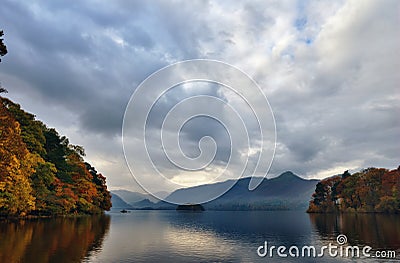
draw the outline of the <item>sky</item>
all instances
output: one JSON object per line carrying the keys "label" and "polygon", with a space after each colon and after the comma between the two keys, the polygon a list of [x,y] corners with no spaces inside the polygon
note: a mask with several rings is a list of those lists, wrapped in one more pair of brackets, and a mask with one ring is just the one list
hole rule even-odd
{"label": "sky", "polygon": [[[289,170],[305,178],[323,178],[349,170],[353,172],[369,167],[397,168],[399,164],[400,107],[399,102],[400,67],[399,0],[370,1],[164,1],[6,1],[1,2],[0,24],[8,50],[0,65],[0,84],[10,92],[6,96],[21,104],[22,108],[35,114],[37,118],[69,138],[71,143],[84,146],[87,160],[106,176],[109,188],[143,191],[133,179],[125,160],[122,142],[123,117],[133,92],[150,74],[173,63],[194,59],[208,59],[221,61],[240,69],[256,82],[268,100],[276,124],[276,148],[268,178]],[[240,173],[243,166],[241,156],[259,142],[257,123],[239,96],[223,85],[202,82],[177,85],[155,102],[146,124],[149,154],[158,169],[183,186],[187,186],[227,179]],[[216,150],[212,165],[189,176],[187,171],[178,169],[169,163],[159,141],[162,122],[168,112],[182,100],[203,94],[219,99],[223,105],[201,104],[193,108],[228,114],[226,103],[244,116],[250,146],[242,140],[232,149],[229,138],[239,130],[235,128],[229,130],[214,119],[201,116],[184,123],[179,141],[185,155],[194,158],[200,153],[199,142],[205,136],[212,137]],[[154,170],[141,164],[143,154],[132,143],[133,154],[140,166],[141,180],[154,191],[173,190],[160,182]],[[221,177],[217,176],[226,166],[232,156],[233,165],[229,175]],[[252,110],[261,111],[265,105],[256,104]],[[250,152],[249,164],[255,166],[255,160]],[[130,141],[144,140],[133,135]],[[142,117],[140,107],[134,114]]]}

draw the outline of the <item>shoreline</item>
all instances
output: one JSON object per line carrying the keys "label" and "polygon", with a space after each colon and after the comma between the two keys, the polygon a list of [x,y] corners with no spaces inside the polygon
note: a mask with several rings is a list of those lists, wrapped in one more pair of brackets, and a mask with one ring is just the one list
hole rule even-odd
{"label": "shoreline", "polygon": [[60,218],[78,218],[95,216],[104,215],[106,214],[104,210],[102,213],[88,214],[74,214],[46,215],[37,215],[17,216],[0,216],[0,222],[11,221],[29,220],[40,219],[53,219]]}

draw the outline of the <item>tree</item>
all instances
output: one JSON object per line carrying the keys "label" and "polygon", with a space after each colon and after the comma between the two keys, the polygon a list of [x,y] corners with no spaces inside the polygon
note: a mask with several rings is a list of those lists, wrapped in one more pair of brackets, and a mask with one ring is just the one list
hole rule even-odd
{"label": "tree", "polygon": [[312,200],[310,203],[309,212],[333,212],[337,210],[337,202],[338,196],[337,187],[341,180],[341,176],[335,176],[330,178],[323,180],[317,183],[315,192],[312,196]]}
{"label": "tree", "polygon": [[[1,38],[4,34],[2,29],[0,32],[0,56],[1,57],[7,54],[8,53],[7,48],[5,44],[4,45],[3,40],[5,39]],[[0,62],[1,62],[1,58],[0,58]]]}
{"label": "tree", "polygon": [[[26,146],[21,137],[21,132],[19,123],[14,119],[1,102],[0,105],[0,184],[0,213],[10,215],[25,215],[35,208],[35,199],[32,193],[32,188],[29,181],[29,177],[35,170],[36,161],[33,155],[27,150]],[[0,97],[0,102],[2,101]]]}
{"label": "tree", "polygon": [[44,147],[45,141],[44,131],[46,128],[44,124],[41,121],[35,120],[35,115],[28,113],[21,109],[20,105],[12,102],[12,101],[3,97],[3,104],[13,116],[20,125],[21,129],[21,136],[27,147],[30,152],[39,154],[43,158],[45,158],[46,152]]}
{"label": "tree", "polygon": [[0,97],[0,216],[47,215],[80,214],[91,214],[100,213],[105,210],[109,210],[111,206],[111,197],[106,185],[106,178],[98,173],[94,167],[84,161],[83,157],[85,154],[84,147],[70,144],[68,138],[59,135],[57,131],[36,120],[34,115],[26,112],[17,104],[8,99]]}
{"label": "tree", "polygon": [[71,175],[71,166],[67,162],[66,157],[68,156],[69,152],[68,146],[69,142],[67,138],[63,136],[61,137],[55,129],[47,129],[44,131],[45,141],[45,147],[46,153],[45,160],[54,164],[57,170],[57,178],[64,182],[69,183],[73,182]]}
{"label": "tree", "polygon": [[35,214],[48,214],[50,208],[54,206],[52,194],[52,189],[54,188],[54,184],[56,177],[55,175],[57,171],[55,167],[52,163],[44,161],[41,157],[36,154],[36,157],[38,161],[37,167],[31,177],[31,183],[36,202]]}
{"label": "tree", "polygon": [[[0,30],[0,61],[1,63],[1,57],[7,54],[8,50],[7,52],[7,48],[6,46],[3,42],[3,38],[1,38],[4,35],[3,30]],[[0,86],[0,93],[8,93],[8,91]]]}
{"label": "tree", "polygon": [[347,178],[350,176],[351,176],[351,175],[347,169],[342,175],[342,179],[346,179]]}
{"label": "tree", "polygon": [[400,168],[390,171],[383,168],[375,168],[371,167],[360,171],[352,175],[346,171],[342,175],[325,179],[318,183],[308,210],[310,212],[332,212],[332,204],[339,204],[338,210],[346,212],[377,212],[400,213]]}

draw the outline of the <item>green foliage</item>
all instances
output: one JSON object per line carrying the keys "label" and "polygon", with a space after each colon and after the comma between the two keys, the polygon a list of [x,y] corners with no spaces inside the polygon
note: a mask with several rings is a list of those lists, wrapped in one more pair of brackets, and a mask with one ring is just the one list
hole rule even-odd
{"label": "green foliage", "polygon": [[105,210],[109,210],[111,206],[111,197],[106,185],[105,177],[100,174],[89,164],[83,161],[83,156],[85,155],[83,147],[70,144],[68,139],[64,136],[60,136],[56,130],[49,128],[40,121],[35,120],[35,116],[22,110],[19,105],[7,99],[0,97],[0,216],[21,216],[30,214],[39,215],[72,214],[86,213],[90,214],[99,213]]}
{"label": "green foliage", "polygon": [[2,99],[3,104],[8,110],[16,121],[20,124],[21,130],[21,136],[29,151],[33,153],[38,153],[41,157],[45,156],[46,152],[44,148],[44,145],[46,141],[43,132],[45,130],[45,126],[42,122],[35,120],[35,116],[22,110],[20,106],[5,98]]}
{"label": "green foliage", "polygon": [[316,189],[309,207],[308,212],[334,212],[338,211],[343,212],[370,212],[393,213],[400,213],[400,167],[391,171],[386,169],[378,168],[368,168],[356,173],[352,175],[347,171],[342,175],[329,178],[323,180],[317,184]]}

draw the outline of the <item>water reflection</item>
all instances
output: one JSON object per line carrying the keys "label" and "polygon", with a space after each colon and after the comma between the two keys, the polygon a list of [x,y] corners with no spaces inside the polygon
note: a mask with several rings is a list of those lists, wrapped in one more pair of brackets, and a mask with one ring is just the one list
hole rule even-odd
{"label": "water reflection", "polygon": [[334,242],[339,233],[347,235],[349,243],[353,245],[368,245],[376,249],[400,249],[400,215],[352,214],[337,215],[329,214],[315,214],[309,215],[303,212],[295,211],[208,211],[201,213],[179,213],[175,211],[133,211],[124,215],[118,211],[104,216],[77,218],[53,219],[12,222],[0,222],[0,262],[146,262],[298,262],[333,262],[352,261],[352,259],[336,258],[259,258],[255,250],[266,241],[273,245],[297,246],[312,245],[319,247],[329,242]]}
{"label": "water reflection", "polygon": [[[112,213],[110,232],[104,243],[101,251],[92,255],[86,262],[232,262],[266,262],[265,258],[258,257],[256,250],[266,239],[273,244],[309,244],[312,240],[312,227],[307,214],[303,212],[282,211],[208,211],[201,213],[181,213],[174,211],[134,211],[128,214]],[[298,260],[287,258],[283,262],[293,262]],[[268,259],[268,262],[283,261],[278,259]]]}
{"label": "water reflection", "polygon": [[307,215],[308,214],[297,211],[209,211],[209,212],[197,214],[195,213],[181,213],[174,217],[174,220],[170,220],[171,224],[179,228],[183,227],[193,229],[208,230],[226,238],[241,239],[244,241],[261,242],[268,240],[280,243],[304,243],[309,242],[310,238],[311,225]]}
{"label": "water reflection", "polygon": [[91,252],[99,249],[109,228],[110,222],[110,217],[106,215],[100,215],[91,217],[26,220],[8,222],[0,220],[0,262],[79,262]]}
{"label": "water reflection", "polygon": [[368,245],[376,249],[400,249],[400,215],[376,214],[310,214],[310,220],[317,231],[323,239],[334,240],[338,233],[344,234],[348,237],[348,242],[353,245]]}

